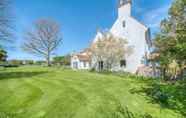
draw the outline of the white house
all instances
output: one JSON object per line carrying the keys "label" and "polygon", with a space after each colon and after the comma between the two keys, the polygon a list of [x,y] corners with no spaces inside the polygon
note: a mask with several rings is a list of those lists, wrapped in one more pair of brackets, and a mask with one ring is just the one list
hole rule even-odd
{"label": "white house", "polygon": [[71,61],[71,68],[74,69],[86,70],[91,68],[91,56],[87,50],[84,51],[76,54],[72,54]]}
{"label": "white house", "polygon": [[[117,19],[110,30],[111,33],[116,36],[127,40],[128,42],[128,46],[133,48],[133,52],[130,56],[126,56],[125,59],[121,60],[116,68],[114,68],[112,69],[116,71],[118,70],[122,70],[133,73],[136,73],[139,67],[145,64],[145,61],[147,56],[150,52],[151,43],[150,36],[150,30],[144,25],[131,16],[132,4],[131,0],[121,0],[119,1],[118,12],[118,17]],[[89,67],[91,67],[96,64],[93,63],[98,63],[98,66],[102,68],[104,68],[104,62],[94,62],[92,59],[92,65]],[[102,36],[102,32],[98,32],[93,42],[97,42],[95,41]]]}

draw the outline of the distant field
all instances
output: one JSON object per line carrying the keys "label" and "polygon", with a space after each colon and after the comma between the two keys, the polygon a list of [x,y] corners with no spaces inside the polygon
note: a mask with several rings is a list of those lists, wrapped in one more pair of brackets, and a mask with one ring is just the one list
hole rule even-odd
{"label": "distant field", "polygon": [[138,80],[126,77],[122,77],[111,75],[106,75],[87,72],[77,72],[70,70],[58,68],[30,67],[21,67],[4,70],[0,70],[0,118],[151,118],[150,115],[154,118],[180,118],[181,115],[170,109],[165,108],[160,110],[160,105],[153,103],[149,99],[146,94],[135,92],[148,85],[148,82]]}

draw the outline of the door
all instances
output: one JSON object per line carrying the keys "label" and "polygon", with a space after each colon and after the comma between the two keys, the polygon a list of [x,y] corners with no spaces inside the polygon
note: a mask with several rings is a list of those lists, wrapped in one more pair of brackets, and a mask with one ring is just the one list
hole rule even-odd
{"label": "door", "polygon": [[73,62],[73,67],[74,69],[78,69],[78,62]]}
{"label": "door", "polygon": [[103,61],[99,61],[98,65],[99,71],[102,71],[104,66],[104,65]]}

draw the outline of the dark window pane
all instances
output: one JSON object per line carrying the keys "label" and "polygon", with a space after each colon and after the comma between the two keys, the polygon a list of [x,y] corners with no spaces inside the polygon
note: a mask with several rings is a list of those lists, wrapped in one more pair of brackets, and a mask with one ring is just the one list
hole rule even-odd
{"label": "dark window pane", "polygon": [[86,62],[83,62],[85,69],[86,67]]}
{"label": "dark window pane", "polygon": [[99,61],[98,66],[99,66],[99,70],[103,70],[103,61]]}
{"label": "dark window pane", "polygon": [[127,22],[123,21],[123,24],[122,24],[124,28],[126,27],[126,23]]}
{"label": "dark window pane", "polygon": [[126,60],[121,60],[120,63],[120,67],[126,67]]}

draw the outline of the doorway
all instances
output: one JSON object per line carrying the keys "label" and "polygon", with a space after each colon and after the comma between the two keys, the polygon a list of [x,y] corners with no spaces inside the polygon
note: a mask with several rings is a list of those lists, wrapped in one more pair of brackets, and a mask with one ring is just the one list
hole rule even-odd
{"label": "doorway", "polygon": [[99,71],[102,71],[104,66],[104,65],[103,61],[99,61],[98,66]]}

